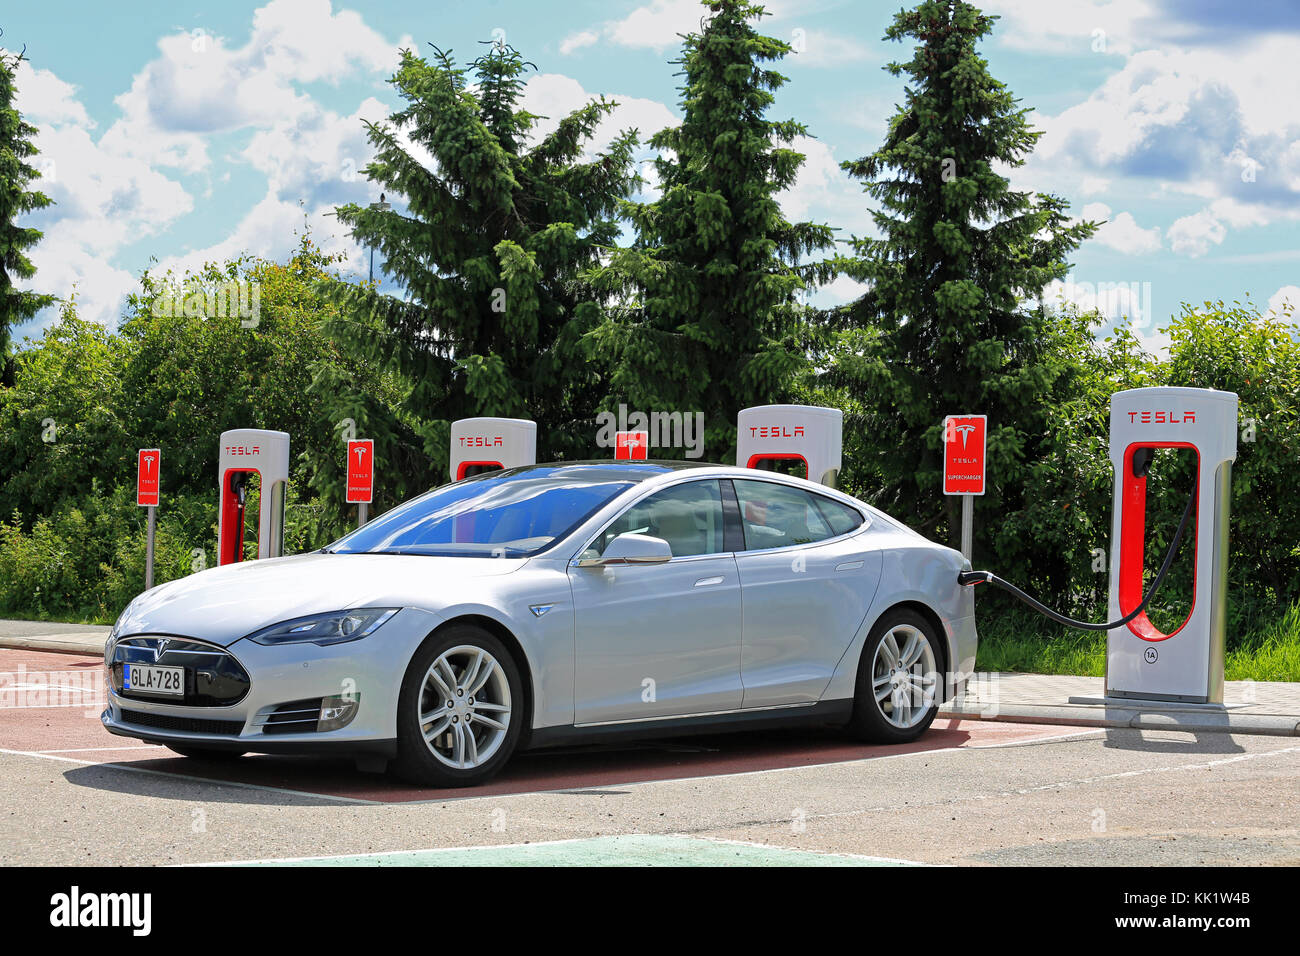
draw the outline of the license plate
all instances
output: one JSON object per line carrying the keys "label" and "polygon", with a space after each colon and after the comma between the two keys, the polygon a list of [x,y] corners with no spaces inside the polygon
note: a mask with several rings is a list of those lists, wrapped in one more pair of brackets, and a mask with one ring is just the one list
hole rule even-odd
{"label": "license plate", "polygon": [[124,664],[124,689],[135,693],[165,696],[184,696],[184,668],[177,666],[134,664]]}

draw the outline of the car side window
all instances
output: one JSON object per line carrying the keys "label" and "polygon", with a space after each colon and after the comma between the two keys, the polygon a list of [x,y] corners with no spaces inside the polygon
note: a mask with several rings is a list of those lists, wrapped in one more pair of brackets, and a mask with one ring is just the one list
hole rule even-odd
{"label": "car side window", "polygon": [[670,487],[636,503],[610,524],[591,545],[597,554],[602,554],[609,543],[620,534],[631,532],[661,538],[669,543],[674,557],[721,553],[724,549],[724,519],[720,489],[717,480],[703,480]]}
{"label": "car side window", "polygon": [[799,489],[771,482],[738,479],[733,481],[740,509],[745,536],[746,550],[762,550],[816,542],[845,533],[862,524],[862,516],[854,510],[831,500]]}
{"label": "car side window", "polygon": [[863,514],[856,509],[842,503],[820,495],[810,495],[831,528],[833,537],[845,534],[863,525],[865,520]]}

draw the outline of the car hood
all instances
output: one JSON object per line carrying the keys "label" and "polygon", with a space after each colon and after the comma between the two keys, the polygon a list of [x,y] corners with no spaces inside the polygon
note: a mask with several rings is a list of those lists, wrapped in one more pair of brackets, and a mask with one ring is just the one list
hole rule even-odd
{"label": "car hood", "polygon": [[158,633],[192,637],[225,646],[264,626],[305,615],[355,607],[378,606],[404,606],[417,595],[420,606],[436,610],[440,593],[453,601],[464,583],[472,579],[511,573],[526,564],[526,559],[509,559],[371,554],[329,554],[318,552],[291,557],[248,561],[203,571],[159,586],[136,597],[120,622],[120,635]]}

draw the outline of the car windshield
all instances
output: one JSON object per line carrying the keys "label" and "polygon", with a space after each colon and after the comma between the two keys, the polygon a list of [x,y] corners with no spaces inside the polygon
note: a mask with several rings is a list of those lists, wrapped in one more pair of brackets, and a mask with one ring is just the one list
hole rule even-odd
{"label": "car windshield", "polygon": [[489,473],[435,489],[384,514],[324,549],[332,553],[390,553],[449,556],[526,557],[539,553],[562,538],[624,490],[648,475],[632,475],[622,469],[616,472],[598,467],[567,466],[546,468],[536,467]]}

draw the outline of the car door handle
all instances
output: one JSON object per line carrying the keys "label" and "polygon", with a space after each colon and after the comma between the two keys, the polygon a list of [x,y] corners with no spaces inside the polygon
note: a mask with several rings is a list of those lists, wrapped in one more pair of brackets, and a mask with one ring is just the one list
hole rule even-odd
{"label": "car door handle", "polygon": [[715,585],[723,583],[725,577],[721,575],[698,579],[695,583],[693,587],[702,587]]}
{"label": "car door handle", "polygon": [[835,571],[848,571],[860,569],[864,566],[864,560],[856,560],[842,563],[835,567]]}

